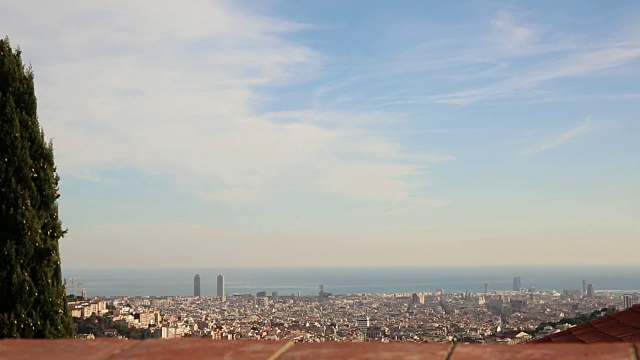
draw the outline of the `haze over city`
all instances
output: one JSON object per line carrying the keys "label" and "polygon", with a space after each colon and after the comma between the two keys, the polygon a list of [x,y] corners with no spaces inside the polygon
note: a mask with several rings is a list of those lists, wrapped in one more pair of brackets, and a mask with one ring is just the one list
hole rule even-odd
{"label": "haze over city", "polygon": [[34,68],[40,125],[53,142],[60,179],[60,218],[69,232],[60,242],[63,267],[395,266],[402,265],[636,265],[640,230],[640,118],[640,3],[635,1],[593,2],[576,1],[523,3],[383,1],[190,1],[179,4],[167,1],[52,2],[27,0],[0,4],[0,25]]}

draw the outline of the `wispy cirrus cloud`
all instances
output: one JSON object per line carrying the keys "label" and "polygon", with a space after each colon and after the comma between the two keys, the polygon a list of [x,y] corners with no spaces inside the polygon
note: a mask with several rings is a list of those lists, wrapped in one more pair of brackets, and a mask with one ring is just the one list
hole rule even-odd
{"label": "wispy cirrus cloud", "polygon": [[[378,68],[352,76],[348,81],[325,84],[318,89],[319,93],[326,95],[328,89],[340,89],[340,96],[352,103],[363,102],[376,97],[375,107],[426,106],[433,104],[470,105],[480,103],[536,103],[557,102],[566,99],[576,99],[576,92],[571,88],[559,86],[559,81],[578,81],[595,77],[614,75],[622,71],[633,73],[640,60],[640,44],[637,40],[637,29],[633,28],[625,31],[625,23],[621,23],[617,32],[602,33],[594,37],[566,30],[558,31],[550,24],[529,21],[527,15],[501,9],[483,22],[468,25],[469,37],[452,36],[446,33],[427,37],[423,41],[401,50],[391,61],[379,64]],[[614,99],[625,100],[629,95],[622,92]],[[438,85],[423,87],[410,85],[420,83]],[[386,92],[380,93],[379,88],[384,88]]]}
{"label": "wispy cirrus cloud", "polygon": [[539,32],[541,32],[532,25],[518,22],[514,14],[506,11],[501,11],[490,21],[495,33],[492,34],[492,42],[502,45],[503,49],[505,46],[511,51],[515,50],[520,51],[525,48],[528,48],[538,40]]}
{"label": "wispy cirrus cloud", "polygon": [[573,128],[564,132],[557,136],[551,139],[531,147],[522,150],[518,152],[518,155],[525,156],[529,156],[559,147],[569,143],[574,139],[595,129],[595,127],[591,125],[591,119],[587,118],[585,121]]}
{"label": "wispy cirrus cloud", "polygon": [[[22,46],[34,60],[43,123],[48,136],[55,137],[57,161],[62,174],[109,183],[108,170],[126,168],[172,179],[200,198],[235,207],[276,198],[290,192],[325,193],[368,201],[387,203],[418,197],[405,177],[418,173],[435,160],[453,160],[445,154],[408,153],[396,139],[370,135],[367,125],[392,120],[395,114],[363,110],[315,109],[304,107],[298,111],[273,112],[261,110],[268,101],[265,96],[279,87],[302,84],[317,76],[324,63],[324,55],[303,43],[289,39],[290,34],[310,30],[312,26],[248,12],[227,1],[196,1],[178,6],[169,1],[94,3],[81,5],[71,0],[54,6],[44,1],[26,1],[8,8],[0,19],[17,34],[11,41]],[[364,179],[371,174],[377,174],[377,179],[363,187],[351,181]]]}
{"label": "wispy cirrus cloud", "polygon": [[[272,264],[274,248],[286,264],[312,265],[377,264],[424,264],[423,250],[409,254],[402,249],[442,249],[433,260],[439,264],[469,262],[460,254],[473,247],[477,263],[490,261],[490,249],[523,234],[558,242],[579,239],[587,244],[583,259],[612,233],[600,224],[613,223],[621,246],[633,246],[638,229],[634,199],[638,174],[631,172],[613,180],[591,175],[635,164],[640,64],[640,6],[631,0],[615,6],[574,6],[551,1],[537,3],[415,2],[409,7],[385,2],[335,4],[331,2],[315,2],[312,9],[292,1],[268,1],[257,6],[247,1],[197,0],[179,3],[163,0],[113,0],[108,2],[23,0],[0,2],[0,25],[35,69],[40,120],[47,137],[54,137],[56,160],[62,179],[61,216],[71,231],[62,244],[65,257],[75,253],[75,263],[95,266],[82,249],[110,244],[101,266],[123,266]],[[528,172],[551,174],[566,162],[573,166],[566,178],[529,176]],[[550,264],[544,244],[531,251],[529,263]],[[619,118],[617,126],[582,120],[582,114],[593,114],[594,119]],[[577,195],[601,204],[594,210],[574,202]],[[551,213],[548,199],[537,195],[555,191]],[[595,144],[564,152],[589,140]],[[512,161],[505,153],[513,156],[537,161]],[[344,23],[344,28],[326,27],[325,23]],[[615,191],[592,192],[594,186]],[[609,136],[594,136],[606,127]],[[568,222],[558,213],[575,215]],[[593,159],[609,159],[591,167]],[[474,247],[480,237],[484,246]]]}
{"label": "wispy cirrus cloud", "polygon": [[427,97],[429,101],[465,105],[477,102],[511,99],[527,99],[539,97],[542,102],[554,100],[546,96],[549,90],[544,88],[540,88],[541,85],[557,80],[590,76],[602,71],[634,63],[640,59],[640,43],[631,43],[603,45],[595,49],[589,49],[567,55],[560,59],[535,65],[521,73],[510,75],[499,81],[487,86],[453,93],[435,95]]}

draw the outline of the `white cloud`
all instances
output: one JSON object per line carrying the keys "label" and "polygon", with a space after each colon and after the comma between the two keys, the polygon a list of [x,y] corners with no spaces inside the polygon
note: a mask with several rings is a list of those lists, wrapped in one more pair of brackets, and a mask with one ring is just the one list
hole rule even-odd
{"label": "white cloud", "polygon": [[590,120],[588,117],[584,122],[574,128],[564,132],[558,136],[552,139],[542,143],[518,152],[519,155],[523,155],[527,156],[553,149],[566,144],[575,138],[582,135],[587,133],[593,130],[595,128],[590,124]]}
{"label": "white cloud", "polygon": [[517,73],[505,75],[503,79],[483,87],[451,93],[434,95],[425,97],[420,101],[425,101],[465,105],[477,102],[513,99],[540,98],[541,101],[555,100],[549,97],[549,91],[539,87],[544,84],[556,80],[592,76],[606,70],[630,64],[640,58],[640,43],[626,43],[624,44],[611,44],[603,45],[594,49],[588,49],[573,52],[558,59],[535,65],[528,69]]}
{"label": "white cloud", "polygon": [[322,175],[317,181],[323,191],[329,193],[334,193],[349,196],[357,196],[366,199],[373,199],[392,202],[406,197],[408,189],[404,178],[417,174],[418,170],[413,165],[371,163],[357,162],[339,162],[336,164],[332,164],[322,170]]}
{"label": "white cloud", "polygon": [[[485,102],[502,103],[516,103],[555,102],[576,98],[569,89],[558,86],[559,81],[616,75],[622,70],[634,75],[640,56],[640,44],[637,40],[637,29],[586,36],[580,32],[571,32],[571,27],[554,27],[550,24],[529,22],[526,17],[515,12],[499,11],[488,20],[479,24],[471,22],[460,26],[468,36],[453,36],[445,31],[426,37],[420,42],[399,52],[390,63],[380,65],[384,70],[368,70],[368,76],[361,74],[352,77],[359,87],[357,91],[351,88],[356,100],[372,97],[370,93],[358,94],[364,83],[363,78],[368,78],[371,83],[385,83],[390,87],[400,84],[413,84],[419,82],[442,85],[429,87],[423,90],[388,92],[379,103],[385,106],[429,105],[435,103],[459,105],[468,105]],[[333,85],[342,88],[350,86],[350,81]],[[347,89],[340,89],[344,96],[348,93]]]}
{"label": "white cloud", "polygon": [[446,30],[441,34],[429,37],[422,42],[400,52],[391,65],[391,71],[396,74],[409,73],[426,73],[438,78],[456,79],[458,81],[500,76],[508,73],[512,59],[570,50],[576,47],[573,40],[560,37],[551,42],[545,40],[543,36],[545,32],[536,25],[527,23],[519,16],[507,11],[500,11],[487,21],[479,24],[468,23],[461,27],[466,32],[461,36],[452,37]]}
{"label": "white cloud", "polygon": [[520,49],[523,47],[527,47],[538,39],[538,30],[532,26],[523,24],[517,22],[515,16],[511,13],[505,11],[501,11],[497,15],[491,22],[495,32],[492,35],[493,40],[498,43],[503,47],[508,47],[512,49]]}
{"label": "white cloud", "polygon": [[[393,201],[399,197],[412,198],[412,185],[406,178],[432,162],[452,159],[445,155],[409,154],[394,140],[370,136],[365,125],[391,119],[391,115],[359,111],[307,110],[266,113],[256,110],[263,105],[263,90],[276,86],[301,83],[315,76],[323,64],[323,55],[305,45],[286,39],[286,34],[310,28],[306,25],[261,16],[237,9],[231,2],[198,0],[178,5],[169,1],[119,1],[106,3],[23,1],[8,9],[0,18],[17,35],[11,39],[25,50],[25,57],[33,59],[39,99],[41,121],[47,136],[55,138],[56,157],[60,172],[108,183],[98,175],[110,169],[132,168],[174,179],[202,198],[237,207],[291,191],[324,192],[374,201]],[[359,151],[365,158],[354,161],[353,154]],[[350,181],[367,182],[360,186]]]}

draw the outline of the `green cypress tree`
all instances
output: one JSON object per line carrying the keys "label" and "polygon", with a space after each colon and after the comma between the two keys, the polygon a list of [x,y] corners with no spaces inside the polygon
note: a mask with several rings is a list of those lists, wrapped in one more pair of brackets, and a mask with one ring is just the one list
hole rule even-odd
{"label": "green cypress tree", "polygon": [[65,232],[58,217],[58,176],[55,168],[52,144],[45,141],[44,133],[39,124],[37,116],[37,106],[32,68],[23,66],[20,49],[13,51],[7,38],[0,40],[0,338],[56,338],[73,336],[74,328],[67,304],[61,272],[60,257],[58,244]]}

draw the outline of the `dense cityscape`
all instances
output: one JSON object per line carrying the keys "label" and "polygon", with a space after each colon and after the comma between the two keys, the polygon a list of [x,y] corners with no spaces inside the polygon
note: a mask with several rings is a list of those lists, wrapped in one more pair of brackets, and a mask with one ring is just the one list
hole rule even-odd
{"label": "dense cityscape", "polygon": [[[133,338],[158,338],[169,339],[187,337],[209,338],[219,340],[254,339],[305,342],[343,341],[352,342],[370,341],[393,342],[450,342],[514,344],[524,342],[567,329],[576,324],[577,319],[590,320],[638,304],[638,293],[620,294],[615,291],[596,291],[594,285],[583,280],[583,288],[552,291],[521,288],[521,277],[514,278],[512,291],[491,291],[489,284],[484,283],[484,292],[446,293],[443,289],[427,292],[403,293],[333,295],[320,284],[318,294],[313,296],[262,291],[252,294],[225,294],[224,275],[217,276],[215,296],[201,296],[200,275],[194,275],[193,296],[113,296],[88,299],[86,289],[68,305],[76,322],[78,337],[91,339],[98,336]],[[100,318],[103,324],[113,324],[108,328],[86,327],[82,323],[98,323]]]}

